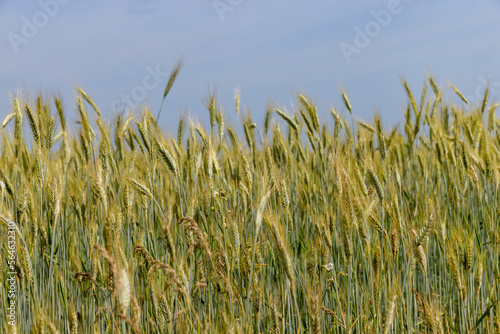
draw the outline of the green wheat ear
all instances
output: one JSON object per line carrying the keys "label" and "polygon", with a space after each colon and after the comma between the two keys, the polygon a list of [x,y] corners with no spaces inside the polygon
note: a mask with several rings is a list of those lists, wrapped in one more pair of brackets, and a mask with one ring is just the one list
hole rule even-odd
{"label": "green wheat ear", "polygon": [[177,76],[181,69],[183,65],[183,60],[181,59],[177,61],[172,70],[168,81],[164,91],[162,101],[156,118],[156,122],[158,122],[160,115],[162,110],[163,104],[167,95],[171,89],[175,80],[176,80]]}
{"label": "green wheat ear", "polygon": [[351,115],[352,115],[352,108],[350,100],[349,100],[347,95],[343,88],[341,88],[341,93],[344,104],[348,110]]}
{"label": "green wheat ear", "polygon": [[469,102],[465,97],[459,90],[456,86],[450,84],[450,86],[455,93],[460,97],[460,99],[468,105],[470,106],[470,104]]}

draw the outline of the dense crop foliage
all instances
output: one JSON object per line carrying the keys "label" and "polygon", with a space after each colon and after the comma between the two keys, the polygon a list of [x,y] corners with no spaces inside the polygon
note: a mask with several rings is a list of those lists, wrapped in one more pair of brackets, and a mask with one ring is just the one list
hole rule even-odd
{"label": "dense crop foliage", "polygon": [[[495,114],[496,105],[488,104],[488,90],[480,106],[469,105],[457,89],[456,93],[464,100],[461,106],[443,102],[441,91],[430,78],[417,102],[405,82],[409,102],[403,127],[386,130],[379,115],[370,123],[355,120],[348,96],[342,92],[347,117],[332,109],[333,127],[321,122],[313,101],[297,94],[294,111],[270,105],[262,126],[239,112],[239,96],[236,100],[237,127],[225,125],[225,114],[214,95],[208,96],[209,129],[181,118],[176,137],[162,132],[147,107],[133,115],[118,115],[108,124],[94,102],[82,89],[76,92],[77,123],[67,123],[62,104],[57,98],[13,98],[12,109],[1,126],[0,159],[0,319],[5,319],[9,300],[7,294],[7,227],[15,221],[18,295],[17,323],[19,332],[256,333],[500,333],[500,246],[500,121]],[[5,320],[1,332],[9,330]]]}

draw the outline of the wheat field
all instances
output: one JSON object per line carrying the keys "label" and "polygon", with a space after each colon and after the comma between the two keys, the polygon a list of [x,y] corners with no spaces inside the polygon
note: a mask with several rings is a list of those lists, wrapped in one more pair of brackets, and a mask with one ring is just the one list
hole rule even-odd
{"label": "wheat field", "polygon": [[[36,333],[500,333],[500,244],[500,120],[494,112],[499,105],[488,102],[488,89],[481,104],[471,105],[456,87],[452,86],[461,103],[446,102],[442,88],[428,77],[421,96],[414,96],[407,83],[403,82],[408,101],[403,124],[389,129],[379,114],[371,121],[358,120],[345,91],[340,91],[344,105],[331,111],[331,119],[320,120],[316,104],[305,95],[297,94],[293,110],[270,104],[263,123],[240,111],[239,95],[230,111],[222,109],[216,95],[208,93],[207,105],[211,125],[206,127],[181,117],[176,135],[164,133],[147,107],[105,119],[91,97],[82,89],[76,89],[76,122],[68,123],[62,101],[51,95],[12,97],[12,110],[1,123],[0,156],[0,306],[1,332]],[[8,294],[8,229],[15,225],[16,328],[6,321],[11,298]],[[227,119],[237,119],[232,126]]]}

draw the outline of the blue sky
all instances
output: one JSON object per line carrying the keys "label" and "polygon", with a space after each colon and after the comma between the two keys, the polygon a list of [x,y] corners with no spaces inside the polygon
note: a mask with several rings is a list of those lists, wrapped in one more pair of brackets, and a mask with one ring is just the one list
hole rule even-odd
{"label": "blue sky", "polygon": [[[452,83],[475,103],[486,82],[491,81],[492,99],[500,100],[500,0],[482,0],[463,2],[447,0],[328,1],[266,0],[126,0],[51,0],[29,1],[0,0],[0,119],[11,110],[9,93],[28,92],[33,95],[40,91],[49,94],[56,92],[63,96],[68,117],[74,120],[74,86],[81,86],[94,98],[108,119],[113,120],[115,106],[127,105],[124,95],[130,95],[129,106],[148,104],[155,115],[158,110],[170,70],[177,60],[182,57],[184,66],[165,103],[159,124],[174,133],[181,113],[207,124],[208,114],[203,105],[209,90],[216,87],[220,102],[229,118],[235,122],[233,90],[236,86],[240,88],[242,110],[248,108],[257,124],[262,124],[266,103],[272,101],[281,106],[290,108],[294,92],[305,93],[318,103],[321,118],[330,122],[329,110],[332,106],[345,113],[339,87],[344,87],[358,117],[368,120],[379,110],[387,127],[400,122],[407,101],[400,77],[405,77],[415,93],[419,93],[426,76],[432,74],[446,91],[446,99],[457,101],[447,83]],[[346,57],[340,45],[356,47],[357,51]],[[360,44],[359,30],[366,39]],[[377,22],[375,13],[384,17]]]}

